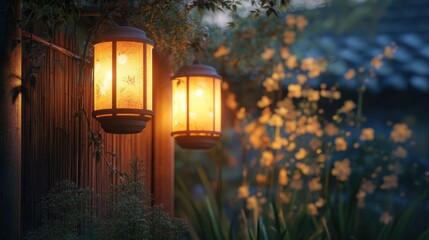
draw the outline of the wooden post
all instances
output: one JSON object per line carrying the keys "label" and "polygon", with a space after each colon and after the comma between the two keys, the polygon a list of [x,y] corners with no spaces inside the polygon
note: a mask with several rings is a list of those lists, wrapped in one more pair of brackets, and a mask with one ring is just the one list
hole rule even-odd
{"label": "wooden post", "polygon": [[0,0],[0,211],[0,239],[20,239],[21,179],[21,96],[17,97],[15,102],[12,101],[13,92],[21,83],[21,35],[19,26],[20,14],[20,0]]}
{"label": "wooden post", "polygon": [[162,204],[171,217],[174,213],[174,142],[171,136],[171,85],[170,81],[171,71],[171,64],[168,57],[160,55],[154,51],[153,69],[154,73],[153,84],[153,98],[155,115],[153,119],[153,145],[152,178],[152,188],[154,200],[154,204]]}

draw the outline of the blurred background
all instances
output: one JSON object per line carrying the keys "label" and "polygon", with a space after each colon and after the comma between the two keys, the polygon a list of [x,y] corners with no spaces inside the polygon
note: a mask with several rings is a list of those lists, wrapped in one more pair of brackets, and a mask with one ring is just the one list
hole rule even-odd
{"label": "blurred background", "polygon": [[[347,236],[356,239],[373,239],[377,236],[385,236],[381,229],[404,228],[395,238],[417,239],[428,227],[429,204],[425,195],[429,185],[429,73],[429,2],[422,0],[345,0],[291,1],[290,8],[277,18],[266,18],[263,13],[252,10],[252,1],[243,1],[237,14],[221,13],[206,15],[203,21],[210,39],[205,45],[207,52],[201,59],[217,68],[224,79],[223,90],[223,138],[213,149],[206,151],[183,150],[178,145],[175,152],[176,196],[176,213],[189,219],[193,226],[191,236],[201,236],[222,226],[201,220],[213,205],[224,225],[243,227],[243,219],[249,219],[247,238],[254,228],[256,234],[264,223],[267,228],[280,211],[284,214],[281,218],[297,223],[295,239],[330,238],[325,235],[305,235],[299,231],[315,233],[325,223],[335,239]],[[415,206],[415,214],[404,214],[413,211],[403,210],[409,205]],[[309,231],[305,226],[314,224],[314,229]],[[272,231],[279,232],[281,228],[276,225]]]}

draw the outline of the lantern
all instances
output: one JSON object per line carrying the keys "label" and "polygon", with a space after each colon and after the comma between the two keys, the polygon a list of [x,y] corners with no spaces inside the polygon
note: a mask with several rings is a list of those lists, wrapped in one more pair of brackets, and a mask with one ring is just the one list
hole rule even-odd
{"label": "lantern", "polygon": [[123,134],[140,132],[145,128],[146,124],[152,117],[154,113],[152,103],[152,51],[154,42],[146,36],[145,32],[137,28],[125,26],[120,26],[106,31],[96,39],[94,47],[94,106],[93,117],[97,119],[100,123],[105,132]]}
{"label": "lantern", "polygon": [[172,134],[179,146],[183,148],[198,149],[206,149],[212,147],[221,136],[221,77],[213,67],[197,63],[182,67],[171,80],[172,88]]}

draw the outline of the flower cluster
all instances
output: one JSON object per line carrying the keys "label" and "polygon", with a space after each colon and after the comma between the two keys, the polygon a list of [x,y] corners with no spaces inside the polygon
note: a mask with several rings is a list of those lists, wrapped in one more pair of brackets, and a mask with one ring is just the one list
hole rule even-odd
{"label": "flower cluster", "polygon": [[[246,158],[243,164],[243,183],[238,187],[237,196],[245,202],[245,209],[261,214],[264,208],[271,202],[266,199],[276,199],[280,206],[285,205],[293,209],[303,209],[307,214],[322,218],[328,210],[326,201],[335,201],[340,202],[346,199],[353,199],[358,208],[366,210],[369,202],[376,202],[380,194],[405,195],[400,189],[403,162],[407,159],[413,133],[407,124],[398,122],[393,125],[389,134],[370,126],[362,115],[362,104],[367,82],[383,64],[383,60],[392,58],[397,50],[396,45],[386,46],[383,53],[368,60],[369,64],[367,68],[349,69],[343,74],[344,79],[349,80],[356,78],[361,80],[355,96],[343,96],[338,85],[324,83],[322,76],[328,68],[326,59],[313,57],[302,57],[294,52],[291,46],[299,37],[299,33],[308,23],[303,16],[287,15],[282,31],[270,35],[269,39],[255,56],[259,56],[259,61],[255,60],[254,64],[243,65],[242,60],[246,56],[229,56],[233,53],[223,45],[218,46],[215,56],[231,63],[241,71],[251,71],[258,73],[252,78],[261,88],[243,101],[228,87],[224,88],[227,98],[227,106],[235,115],[234,129],[241,135],[243,154]],[[377,208],[370,209],[380,215],[380,222],[387,224],[392,221],[395,211],[381,203]],[[249,39],[256,31],[253,27],[240,33],[240,38]]]}

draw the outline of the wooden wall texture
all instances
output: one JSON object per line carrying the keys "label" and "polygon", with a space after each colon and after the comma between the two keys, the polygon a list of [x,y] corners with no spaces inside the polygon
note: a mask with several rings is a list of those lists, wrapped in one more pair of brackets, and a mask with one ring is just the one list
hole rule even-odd
{"label": "wooden wall texture", "polygon": [[[83,82],[79,82],[79,61],[73,59],[40,44],[26,40],[26,46],[23,50],[23,71],[24,81],[29,86],[31,69],[35,67],[37,74],[34,87],[30,87],[27,96],[27,100],[23,99],[22,116],[22,222],[24,233],[39,225],[41,213],[39,205],[41,197],[56,183],[66,179],[74,181],[81,187],[89,187],[94,189],[99,196],[96,204],[103,206],[103,198],[110,187],[118,181],[117,177],[109,175],[110,168],[102,159],[98,164],[93,156],[94,148],[88,146],[88,127],[84,117],[75,118],[74,113],[79,110],[81,101],[90,118],[92,130],[103,132],[95,120],[90,116],[93,108],[92,68],[89,63],[84,71]],[[131,159],[137,159],[144,160],[146,165],[146,186],[150,192],[154,192],[151,173],[154,172],[152,151],[153,145],[153,127],[154,119],[148,123],[145,130],[141,134],[123,135],[103,134],[105,150],[118,153],[120,158],[114,162],[120,171],[127,171]],[[64,30],[55,33],[52,42],[76,53],[78,49],[76,39]],[[98,214],[102,214],[102,208],[98,208]],[[163,190],[170,191],[171,187]],[[171,177],[168,184],[172,183]],[[173,169],[171,165],[167,169]]]}

